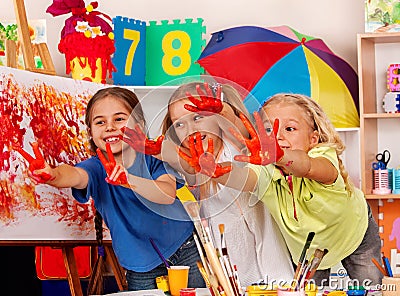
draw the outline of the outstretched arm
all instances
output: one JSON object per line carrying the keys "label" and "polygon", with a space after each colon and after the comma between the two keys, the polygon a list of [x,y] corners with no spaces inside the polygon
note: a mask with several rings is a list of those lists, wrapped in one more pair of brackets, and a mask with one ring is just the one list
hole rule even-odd
{"label": "outstretched arm", "polygon": [[338,174],[338,170],[334,166],[327,158],[323,157],[312,158],[305,151],[299,150],[285,150],[284,157],[279,160],[276,165],[283,169],[285,172],[293,175],[297,177],[302,177],[314,180],[321,183],[326,184],[330,184],[334,183],[337,178]]}
{"label": "outstretched arm", "polygon": [[[285,173],[292,174],[297,177],[302,177],[314,180],[326,184],[332,184],[336,179],[338,175],[338,171],[329,160],[323,157],[313,158],[308,155],[306,151],[301,150],[281,149],[276,138],[279,127],[279,121],[275,120],[273,128],[273,132],[268,135],[264,128],[259,114],[254,111],[254,117],[256,122],[257,130],[253,127],[248,119],[243,115],[240,116],[250,136],[249,140],[232,130],[230,131],[238,140],[243,142],[247,147],[250,153],[249,155],[243,155],[235,156],[235,160],[264,165],[272,163],[281,168]],[[318,144],[317,139],[314,144]]]}
{"label": "outstretched arm", "polygon": [[32,156],[21,147],[14,147],[14,149],[20,153],[29,163],[28,172],[29,177],[37,184],[47,184],[55,187],[62,188],[75,187],[73,188],[81,189],[86,188],[88,183],[88,176],[86,172],[82,169],[78,168],[65,164],[60,165],[54,168],[50,167],[50,165],[46,163],[42,154],[38,146],[37,142],[31,143],[34,153],[35,157]]}

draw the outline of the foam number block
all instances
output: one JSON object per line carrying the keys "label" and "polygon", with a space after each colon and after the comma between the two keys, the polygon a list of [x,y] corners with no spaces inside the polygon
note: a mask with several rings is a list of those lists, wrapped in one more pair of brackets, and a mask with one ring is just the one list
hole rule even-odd
{"label": "foam number block", "polygon": [[392,92],[400,91],[400,73],[399,68],[400,70],[400,64],[390,64],[387,71],[387,89]]}
{"label": "foam number block", "polygon": [[118,71],[113,74],[113,80],[115,85],[145,85],[145,72],[146,67],[145,63],[146,47],[146,23],[142,21],[118,16],[119,17],[113,18],[116,51],[113,58],[113,63]]}
{"label": "foam number block", "polygon": [[161,24],[157,24],[156,21],[150,21],[146,31],[146,85],[160,85],[169,82],[172,84],[174,79],[190,76],[196,76],[205,72],[200,65],[195,63],[205,45],[205,40],[202,39],[206,29],[203,25],[203,19],[198,18],[196,23],[191,19],[187,19],[183,22],[180,20],[175,20],[171,23],[167,20],[161,21]]}

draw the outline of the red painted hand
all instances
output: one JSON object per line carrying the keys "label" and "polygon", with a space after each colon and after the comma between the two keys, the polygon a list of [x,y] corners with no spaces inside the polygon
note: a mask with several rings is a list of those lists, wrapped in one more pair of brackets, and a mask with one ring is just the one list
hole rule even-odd
{"label": "red painted hand", "polygon": [[22,147],[18,146],[12,147],[18,152],[28,161],[29,165],[30,177],[35,181],[38,183],[45,183],[55,178],[50,174],[46,172],[34,173],[34,171],[39,170],[45,169],[46,167],[46,163],[44,158],[42,154],[39,149],[38,143],[36,142],[32,142],[34,143],[30,143],[32,147],[34,154],[36,158],[32,157],[29,153],[25,151]]}
{"label": "red painted hand", "polygon": [[[124,169],[120,170],[120,165],[117,165],[109,143],[106,143],[106,152],[107,150],[108,161],[106,158],[103,154],[101,150],[97,148],[96,152],[107,173],[106,182],[113,185],[127,185],[129,186],[127,179],[127,177]],[[116,174],[115,178],[110,179],[112,178],[109,177],[113,174],[114,170],[119,170],[120,172]]]}
{"label": "red painted hand", "polygon": [[192,112],[195,112],[204,115],[211,115],[215,113],[219,113],[223,110],[223,105],[221,99],[221,87],[219,84],[217,87],[215,98],[212,91],[207,83],[203,83],[206,90],[207,94],[203,92],[199,85],[195,86],[200,99],[193,97],[193,95],[188,92],[186,94],[188,98],[194,106],[187,104],[184,105],[184,108]]}
{"label": "red painted hand", "polygon": [[220,164],[215,163],[213,141],[212,139],[208,139],[208,145],[206,153],[204,151],[201,139],[201,134],[196,132],[195,136],[189,136],[189,143],[190,155],[187,154],[180,149],[178,151],[179,156],[185,160],[190,166],[194,168],[196,172],[199,172],[206,175],[210,177],[217,178],[231,171],[233,167],[229,166],[222,167]]}
{"label": "red painted hand", "polygon": [[136,151],[149,155],[156,155],[161,153],[162,143],[164,139],[164,135],[159,136],[156,140],[151,140],[146,137],[139,125],[136,125],[134,130],[128,127],[124,127],[120,129],[124,134],[122,140],[128,144]]}
{"label": "red painted hand", "polygon": [[245,144],[251,155],[237,155],[233,158],[237,161],[253,163],[251,164],[265,165],[279,161],[284,156],[284,151],[280,147],[277,141],[276,137],[279,127],[279,121],[277,118],[274,123],[273,130],[269,135],[266,132],[259,114],[256,112],[253,113],[256,122],[256,126],[259,132],[253,127],[251,123],[244,114],[240,114],[240,117],[250,136],[250,138],[246,139],[231,127],[230,131],[241,143]]}

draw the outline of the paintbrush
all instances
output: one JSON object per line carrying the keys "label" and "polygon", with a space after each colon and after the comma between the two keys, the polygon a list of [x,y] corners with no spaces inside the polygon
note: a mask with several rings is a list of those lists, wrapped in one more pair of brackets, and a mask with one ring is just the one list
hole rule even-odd
{"label": "paintbrush", "polygon": [[312,263],[311,264],[310,272],[307,275],[307,279],[311,279],[313,277],[323,258],[328,252],[328,249],[324,249],[322,252],[320,249],[316,249],[314,254],[314,258]]}
{"label": "paintbrush", "polygon": [[158,254],[160,258],[161,258],[164,263],[166,267],[166,268],[170,268],[170,266],[166,259],[162,254],[154,242],[152,238],[149,238],[150,241],[153,247]]}
{"label": "paintbrush", "polygon": [[204,238],[206,242],[210,242],[213,248],[215,248],[214,238],[212,234],[211,235],[211,230],[209,224],[208,226],[208,222],[204,217],[202,220],[201,218],[201,223],[204,230]]}
{"label": "paintbrush", "polygon": [[309,232],[304,246],[300,257],[298,263],[297,267],[295,272],[294,279],[297,279],[301,268],[304,263],[306,256],[306,254],[308,250],[315,235],[315,232]]}
{"label": "paintbrush", "polygon": [[227,296],[231,296],[235,295],[230,285],[229,281],[230,280],[225,277],[223,270],[216,253],[215,249],[211,244],[211,242],[208,242],[204,243],[204,248],[211,267],[223,289]]}
{"label": "paintbrush", "polygon": [[219,224],[219,228],[221,241],[220,245],[221,247],[221,253],[224,255],[223,251],[222,251],[225,247],[225,253],[226,251],[226,244],[224,234],[224,224]]}
{"label": "paintbrush", "polygon": [[239,288],[237,287],[237,283],[234,277],[234,270],[229,258],[224,234],[224,229],[225,225],[223,224],[218,224],[219,228],[221,241],[221,255],[223,260],[221,261],[221,265],[224,265],[229,279],[233,288],[235,295],[240,295]]}
{"label": "paintbrush", "polygon": [[202,245],[200,244],[198,236],[196,233],[193,233],[194,238],[200,257],[203,267],[208,275],[210,274],[210,269],[209,271],[207,260],[206,262],[205,252]]}
{"label": "paintbrush", "polygon": [[383,268],[381,264],[379,264],[377,260],[374,258],[371,259],[371,260],[374,264],[380,271],[383,275],[384,276],[388,276],[388,274],[387,274],[385,269]]}
{"label": "paintbrush", "polygon": [[183,205],[186,211],[190,217],[193,222],[197,232],[199,235],[201,240],[203,239],[204,235],[204,230],[203,226],[201,222],[200,213],[200,207],[198,203],[196,202],[192,202],[188,201],[188,202],[183,203]]}
{"label": "paintbrush", "polygon": [[294,278],[292,285],[294,284],[294,286],[292,290],[296,288],[298,283],[298,280],[301,269],[303,266],[305,262],[306,256],[306,254],[308,250],[315,235],[315,232],[309,232],[304,246],[297,265],[295,273]]}
{"label": "paintbrush", "polygon": [[[204,266],[201,261],[197,261],[197,265],[200,272],[206,284],[206,285],[210,292],[211,296],[216,296],[215,293],[214,289],[217,289],[218,286],[214,288],[211,283],[210,279],[206,271]],[[217,291],[219,290],[215,290]]]}
{"label": "paintbrush", "polygon": [[243,293],[241,285],[238,274],[237,266],[235,264],[234,266],[234,272],[233,270],[235,280],[236,282],[237,288],[238,286],[239,295],[243,295]]}

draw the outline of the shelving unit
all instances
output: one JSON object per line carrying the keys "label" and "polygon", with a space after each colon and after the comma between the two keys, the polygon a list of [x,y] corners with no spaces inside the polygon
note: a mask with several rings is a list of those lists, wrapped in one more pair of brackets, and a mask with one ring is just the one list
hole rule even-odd
{"label": "shelving unit", "polygon": [[385,149],[389,150],[391,154],[391,158],[388,166],[395,169],[400,163],[398,140],[400,136],[399,122],[400,114],[396,113],[391,114],[385,113],[382,107],[382,101],[387,89],[386,85],[387,69],[391,63],[400,63],[400,33],[367,33],[365,34],[358,34],[357,38],[358,58],[358,72],[360,92],[360,141],[361,163],[361,188],[364,192],[368,200],[381,199],[400,199],[400,195],[376,195],[372,194],[373,185],[372,172],[372,163],[376,161],[375,157],[377,153],[381,152]]}

